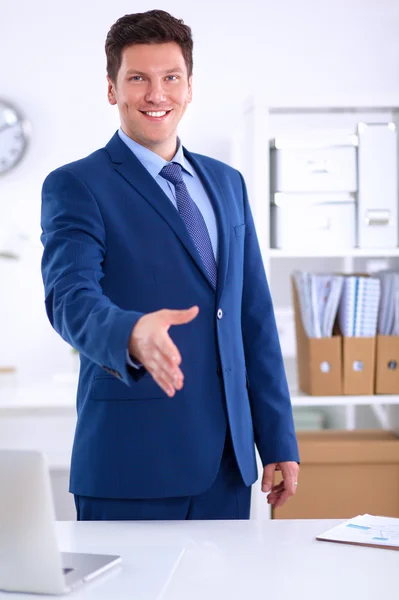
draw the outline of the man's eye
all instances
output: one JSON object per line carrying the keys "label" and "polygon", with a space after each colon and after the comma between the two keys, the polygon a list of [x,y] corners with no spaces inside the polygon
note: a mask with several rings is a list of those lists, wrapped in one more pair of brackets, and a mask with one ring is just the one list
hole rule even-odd
{"label": "man's eye", "polygon": [[133,76],[129,79],[131,80],[136,81],[142,80],[142,77],[140,76]]}
{"label": "man's eye", "polygon": [[178,78],[178,76],[174,75],[169,75],[167,78],[167,79],[172,80],[177,80]]}

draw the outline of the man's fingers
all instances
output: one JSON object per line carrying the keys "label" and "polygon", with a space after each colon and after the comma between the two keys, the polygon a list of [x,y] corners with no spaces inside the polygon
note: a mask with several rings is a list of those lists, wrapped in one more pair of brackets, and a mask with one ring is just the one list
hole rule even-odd
{"label": "man's fingers", "polygon": [[199,306],[194,306],[189,309],[179,310],[172,310],[166,309],[162,312],[164,312],[164,316],[168,325],[179,325],[188,323],[194,319],[198,315],[199,311]]}
{"label": "man's fingers", "polygon": [[280,506],[285,503],[285,501],[292,495],[287,491],[289,490],[281,489],[276,491],[269,494],[267,499],[269,504],[272,504],[276,508]]}
{"label": "man's fingers", "polygon": [[262,491],[266,493],[270,491],[272,487],[273,483],[273,479],[276,466],[276,465],[277,464],[273,463],[265,466],[264,468],[262,480]]}
{"label": "man's fingers", "polygon": [[292,478],[284,478],[282,482],[278,485],[279,489],[275,491],[279,491],[286,490],[289,494],[290,495],[294,495],[296,491],[297,486],[295,484],[296,478],[290,477]]}
{"label": "man's fingers", "polygon": [[178,365],[181,363],[181,355],[177,348],[166,333],[166,339],[160,342],[156,345],[157,351],[154,357],[155,367],[161,369],[162,375],[175,389],[179,390],[183,387],[184,375]]}
{"label": "man's fingers", "polygon": [[293,462],[287,462],[285,463],[280,463],[283,479],[279,484],[273,486],[269,495],[268,496],[268,503],[273,505],[276,508],[280,507],[292,496],[296,493],[297,486],[295,484],[297,483],[299,471],[299,466]]}
{"label": "man's fingers", "polygon": [[161,378],[170,386],[175,389],[179,390],[183,387],[184,377],[183,373],[178,367],[173,369],[170,368],[169,364],[165,361],[164,357],[161,357],[157,360],[153,360],[151,364],[151,369],[150,374],[154,377],[155,375]]}
{"label": "man's fingers", "polygon": [[181,364],[182,360],[180,353],[178,349],[171,339],[167,333],[166,335],[156,341],[155,345],[159,352],[163,355],[164,359],[168,362],[169,366],[174,369]]}
{"label": "man's fingers", "polygon": [[163,378],[159,372],[160,371],[156,371],[158,372],[150,373],[154,380],[159,386],[169,397],[173,397],[175,394],[175,389],[167,380]]}
{"label": "man's fingers", "polygon": [[274,486],[268,495],[268,499],[267,497],[269,503],[274,504],[275,502],[281,495],[284,491],[284,487],[283,482],[277,486]]}
{"label": "man's fingers", "polygon": [[[187,323],[193,320],[198,314],[199,310],[198,306],[194,306],[189,309],[183,310],[176,310],[162,309],[158,311],[144,315],[138,320],[131,333],[128,349],[130,354],[148,370],[151,370],[151,364],[154,359],[158,360],[158,354],[162,354],[167,364],[165,368],[168,366],[174,371],[181,363],[182,359],[179,351],[167,333],[170,326]],[[179,375],[179,371],[173,375]]]}
{"label": "man's fingers", "polygon": [[288,491],[289,490],[284,490],[277,498],[274,504],[274,508],[277,508],[282,506],[288,500],[291,495]]}
{"label": "man's fingers", "polygon": [[271,493],[280,492],[281,492],[285,489],[284,486],[284,482],[282,481],[278,484],[274,485],[271,489]]}
{"label": "man's fingers", "polygon": [[297,463],[291,462],[287,462],[285,463],[281,463],[281,467],[284,484],[285,489],[289,492],[290,495],[294,495],[296,491],[296,484],[298,480],[299,471],[299,467]]}

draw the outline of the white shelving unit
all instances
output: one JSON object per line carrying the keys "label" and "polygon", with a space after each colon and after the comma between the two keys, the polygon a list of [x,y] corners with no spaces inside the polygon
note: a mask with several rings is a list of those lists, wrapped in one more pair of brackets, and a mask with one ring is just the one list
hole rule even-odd
{"label": "white shelving unit", "polygon": [[372,250],[359,248],[355,248],[348,250],[332,250],[320,251],[316,249],[312,252],[308,250],[298,250],[296,251],[270,248],[269,253],[269,259],[288,258],[295,258],[306,257],[310,258],[321,257],[327,257],[338,258],[342,257],[351,258],[392,258],[399,257],[399,248],[381,249],[376,249]]}
{"label": "white shelving unit", "polygon": [[[250,98],[245,103],[239,132],[235,140],[234,153],[234,161],[245,177],[264,262],[275,307],[287,309],[292,306],[289,276],[294,268],[335,270],[343,272],[353,272],[358,266],[359,261],[366,264],[361,266],[362,270],[368,266],[366,260],[381,265],[385,262],[387,266],[399,265],[399,248],[375,249],[354,248],[349,250],[330,250],[324,251],[318,248],[295,251],[270,248],[269,140],[277,136],[288,132],[310,130],[319,131],[334,128],[348,132],[355,132],[358,121],[371,122],[394,121],[399,127],[399,102],[384,102],[374,98],[372,102],[356,101],[344,106],[340,105],[310,106],[306,105],[271,107],[263,100]],[[354,428],[356,406],[374,406],[373,412],[382,427],[389,427],[389,422],[387,406],[399,404],[399,396],[323,397],[308,396],[296,390],[295,379],[295,369],[291,369],[291,373],[287,372],[291,390],[293,406],[335,406],[346,407],[346,428]]]}
{"label": "white shelving unit", "polygon": [[[361,270],[399,266],[399,248],[379,249],[360,249],[325,251],[319,249],[298,251],[274,249],[270,247],[269,141],[278,135],[293,131],[338,129],[354,133],[358,122],[395,122],[399,131],[399,97],[387,103],[387,99],[375,98],[366,101],[360,98],[353,99],[344,106],[333,101],[328,104],[310,106],[306,104],[276,106],[272,107],[262,98],[249,98],[244,105],[239,125],[233,144],[233,165],[243,173],[245,179],[257,229],[260,246],[275,308],[287,311],[292,305],[289,275],[295,269],[338,271],[345,273]],[[295,366],[287,371],[293,407],[319,407],[339,414],[338,422],[348,429],[355,429],[358,424],[358,410],[367,410],[374,425],[387,429],[399,429],[399,395],[375,396],[309,396],[296,388]],[[253,493],[253,513],[256,518],[270,518],[270,511],[262,494]],[[296,360],[291,354],[287,362]]]}
{"label": "white shelving unit", "polygon": [[[275,308],[287,308],[292,306],[289,276],[294,268],[335,270],[343,272],[352,272],[358,266],[358,262],[374,261],[373,264],[399,265],[399,248],[375,249],[354,248],[349,250],[334,250],[324,251],[319,249],[298,251],[274,249],[270,247],[269,141],[277,136],[288,132],[310,130],[318,131],[336,128],[342,131],[355,132],[358,121],[372,122],[394,121],[399,127],[399,101],[387,102],[374,98],[372,102],[355,101],[345,106],[339,105],[310,106],[306,105],[270,107],[263,99],[250,98],[245,102],[239,132],[234,141],[234,164],[244,175],[253,212],[265,267],[267,273]],[[296,390],[295,377],[295,369],[291,369],[291,374],[287,371],[293,406],[303,406],[342,407],[346,409],[345,425],[349,430],[356,426],[356,406],[370,406],[381,427],[390,428],[392,411],[386,407],[399,404],[399,396],[356,396],[322,397],[308,396],[302,392]]]}

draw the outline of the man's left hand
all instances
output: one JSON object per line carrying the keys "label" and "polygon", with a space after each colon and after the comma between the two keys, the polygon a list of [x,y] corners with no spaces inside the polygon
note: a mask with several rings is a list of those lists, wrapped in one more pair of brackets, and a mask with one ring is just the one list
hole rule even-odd
{"label": "man's left hand", "polygon": [[[270,492],[268,496],[268,503],[273,505],[275,509],[281,506],[287,501],[287,499],[295,494],[298,481],[299,467],[298,462],[288,461],[286,462],[272,463],[265,466],[264,468],[262,482],[262,491],[267,493]],[[283,480],[278,484],[273,486],[273,480],[275,471],[281,471]]]}

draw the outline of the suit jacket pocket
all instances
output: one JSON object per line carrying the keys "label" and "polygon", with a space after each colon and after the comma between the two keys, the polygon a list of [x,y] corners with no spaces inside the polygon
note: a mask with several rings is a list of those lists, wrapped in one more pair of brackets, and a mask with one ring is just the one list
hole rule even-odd
{"label": "suit jacket pocket", "polygon": [[241,237],[245,235],[246,226],[245,223],[240,225],[234,226],[235,234],[237,237]]}
{"label": "suit jacket pocket", "polygon": [[114,377],[108,377],[104,376],[96,377],[93,381],[91,394],[94,399],[99,400],[136,400],[167,399],[169,398],[148,373],[145,376],[130,386],[128,386]]}

